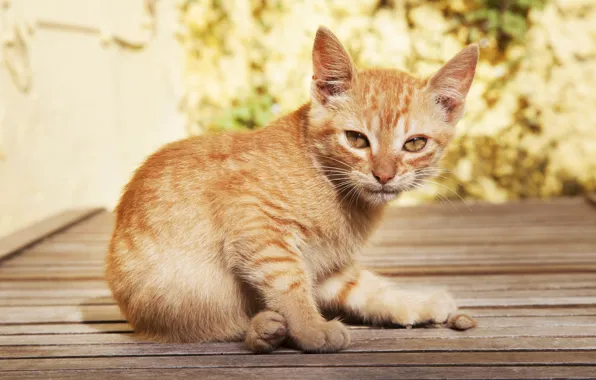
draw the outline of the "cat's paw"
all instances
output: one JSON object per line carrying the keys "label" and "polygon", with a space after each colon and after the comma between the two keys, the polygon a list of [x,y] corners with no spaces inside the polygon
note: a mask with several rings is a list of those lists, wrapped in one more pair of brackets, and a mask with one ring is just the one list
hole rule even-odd
{"label": "cat's paw", "polygon": [[246,336],[246,343],[249,349],[258,353],[267,353],[272,351],[281,344],[286,337],[287,333],[287,326],[285,318],[281,315],[272,311],[265,311],[258,314],[251,320],[251,324]]}
{"label": "cat's paw", "polygon": [[452,296],[447,291],[439,290],[440,291],[433,292],[428,299],[424,302],[420,313],[423,320],[422,322],[428,322],[436,324],[443,324],[447,323],[449,316],[457,311],[457,306]]}
{"label": "cat's paw", "polygon": [[350,335],[348,330],[340,321],[332,320],[310,326],[306,326],[294,331],[290,330],[290,334],[298,348],[306,352],[315,352],[320,353],[337,352],[347,347],[350,342]]}
{"label": "cat's paw", "polygon": [[451,295],[447,292],[442,290],[435,291],[412,293],[405,297],[402,295],[400,304],[396,305],[393,314],[392,322],[406,327],[410,327],[416,325],[432,323],[433,324],[445,324],[451,314],[457,311],[457,307]]}

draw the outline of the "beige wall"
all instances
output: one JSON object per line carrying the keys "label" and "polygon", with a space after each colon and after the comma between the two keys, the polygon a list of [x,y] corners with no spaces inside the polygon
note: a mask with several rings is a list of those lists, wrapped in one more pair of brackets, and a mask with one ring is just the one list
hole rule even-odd
{"label": "beige wall", "polygon": [[174,1],[158,1],[152,14],[151,1],[131,0],[11,0],[0,11],[0,31],[3,40],[0,52],[0,237],[61,210],[73,207],[95,205],[113,207],[123,186],[135,168],[145,156],[164,143],[184,136],[186,127],[177,106],[182,92],[181,80],[183,57],[174,35],[179,15]]}

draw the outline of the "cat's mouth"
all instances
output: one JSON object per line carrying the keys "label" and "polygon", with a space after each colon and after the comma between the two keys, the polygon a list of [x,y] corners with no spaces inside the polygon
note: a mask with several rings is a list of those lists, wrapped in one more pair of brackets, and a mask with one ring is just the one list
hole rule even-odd
{"label": "cat's mouth", "polygon": [[366,192],[365,200],[366,198],[370,202],[377,204],[380,204],[388,202],[396,198],[401,192],[401,190],[395,189],[369,189]]}
{"label": "cat's mouth", "polygon": [[379,190],[369,190],[370,193],[375,194],[381,194],[396,195],[400,193],[400,190],[390,189],[381,189]]}
{"label": "cat's mouth", "polygon": [[402,190],[398,187],[390,186],[384,185],[386,186],[368,188],[367,190],[370,194],[381,195],[394,195],[394,196],[400,193],[401,191]]}

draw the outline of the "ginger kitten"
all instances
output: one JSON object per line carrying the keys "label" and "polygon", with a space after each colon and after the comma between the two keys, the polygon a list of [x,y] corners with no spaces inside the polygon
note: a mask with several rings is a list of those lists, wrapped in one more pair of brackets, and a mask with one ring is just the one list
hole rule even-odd
{"label": "ginger kitten", "polygon": [[455,315],[457,308],[450,295],[443,291],[408,291],[358,266],[353,256],[364,245],[378,223],[387,202],[415,185],[430,172],[448,143],[463,112],[465,98],[473,79],[478,57],[476,44],[464,49],[428,80],[418,79],[397,70],[377,69],[357,71],[338,39],[323,26],[316,33],[313,50],[312,101],[258,131],[193,137],[167,145],[146,160],[126,187],[116,211],[116,225],[106,258],[107,280],[119,306],[137,333],[162,342],[192,342],[245,340],[250,350],[267,353],[284,342],[308,352],[333,352],[348,347],[351,335],[339,320],[326,321],[320,312],[351,315],[365,323],[409,326],[424,323],[443,323],[460,330],[474,326],[473,320]]}

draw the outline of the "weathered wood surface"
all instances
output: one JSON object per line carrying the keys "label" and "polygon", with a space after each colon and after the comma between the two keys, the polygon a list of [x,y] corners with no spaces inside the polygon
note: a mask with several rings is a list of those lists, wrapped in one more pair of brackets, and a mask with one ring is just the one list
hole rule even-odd
{"label": "weathered wood surface", "polygon": [[0,262],[0,379],[95,378],[233,379],[238,378],[305,379],[309,378],[374,379],[414,378],[422,379],[511,378],[596,378],[596,205],[577,198],[495,205],[459,203],[390,209],[384,223],[360,258],[364,264],[390,276],[398,284],[448,287],[462,308],[478,319],[479,327],[463,333],[444,329],[378,329],[359,326],[352,327],[353,345],[345,352],[329,355],[302,355],[286,348],[265,356],[248,354],[242,343],[160,344],[138,340],[118,310],[103,279],[103,258],[114,218],[109,212],[86,211],[64,214],[0,242],[0,254],[11,255]]}
{"label": "weathered wood surface", "polygon": [[94,209],[86,209],[72,210],[64,212],[35,224],[28,228],[23,229],[1,239],[0,240],[0,259],[9,255],[13,254],[26,247],[31,245],[52,234],[60,231],[101,212],[103,209],[98,208]]}

